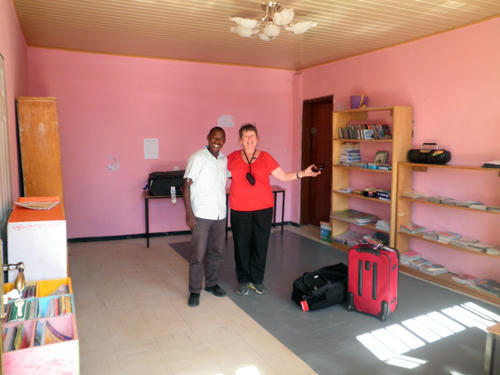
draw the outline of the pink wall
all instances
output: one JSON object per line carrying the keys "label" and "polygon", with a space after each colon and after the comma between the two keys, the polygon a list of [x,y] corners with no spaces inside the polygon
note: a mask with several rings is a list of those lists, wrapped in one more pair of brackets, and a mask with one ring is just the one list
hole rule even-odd
{"label": "pink wall", "polygon": [[27,45],[23,35],[20,29],[12,1],[0,1],[0,53],[4,59],[7,104],[8,108],[8,120],[10,151],[11,165],[12,188],[14,202],[19,196],[19,172],[17,152],[15,98],[18,96],[26,95],[28,91],[27,68]]}
{"label": "pink wall", "polygon": [[[221,115],[233,116],[236,127],[226,128],[227,141],[222,152],[226,155],[240,147],[237,141],[239,125],[246,122],[256,123],[259,130],[260,148],[271,153],[285,170],[292,170],[292,134],[288,131],[293,117],[292,94],[293,72],[264,69],[80,53],[34,48],[29,48],[29,96],[52,96],[58,99],[62,163],[68,238],[111,236],[144,233],[144,204],[141,194],[150,172],[170,170],[177,166],[184,170],[189,155],[207,144],[206,136],[210,128],[216,126]],[[168,200],[157,200],[150,204],[151,233],[187,230],[183,202],[173,205]],[[159,138],[160,160],[144,160],[144,138]],[[112,158],[116,158],[119,168],[116,172],[107,168]],[[287,195],[287,202],[297,200],[297,193]],[[297,216],[292,216],[288,210],[284,219],[297,221]],[[288,189],[292,183],[280,184]]]}
{"label": "pink wall", "polygon": [[[433,141],[452,152],[452,163],[480,165],[484,161],[499,160],[500,116],[498,103],[500,88],[500,73],[498,61],[500,61],[500,17],[488,21],[418,41],[309,69],[302,71],[303,100],[333,94],[336,102],[349,102],[349,95],[362,94],[369,96],[369,106],[398,105],[412,106],[414,115],[414,131],[413,148],[419,148],[422,142]],[[487,175],[477,172],[443,173],[430,172],[414,174],[414,189],[423,191],[428,195],[443,195],[459,199],[482,199],[488,204],[500,205],[500,178],[493,174]],[[413,213],[413,222],[438,230],[449,230],[490,243],[500,245],[498,230],[500,219],[498,215],[472,213],[444,208],[440,209],[417,206]],[[411,248],[420,252],[428,259],[447,265],[452,272],[469,272],[481,277],[498,278],[500,259],[461,252],[415,240]],[[297,120],[294,124],[294,131],[298,131],[300,124]]]}

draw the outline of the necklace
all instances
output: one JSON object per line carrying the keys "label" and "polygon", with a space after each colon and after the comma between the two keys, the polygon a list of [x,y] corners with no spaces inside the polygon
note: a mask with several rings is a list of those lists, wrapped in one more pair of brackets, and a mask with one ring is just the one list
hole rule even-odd
{"label": "necklace", "polygon": [[[251,174],[251,163],[248,158],[246,154],[245,150],[243,150],[245,157],[249,165],[249,171]],[[251,159],[253,161],[255,154],[257,150],[255,149]]]}

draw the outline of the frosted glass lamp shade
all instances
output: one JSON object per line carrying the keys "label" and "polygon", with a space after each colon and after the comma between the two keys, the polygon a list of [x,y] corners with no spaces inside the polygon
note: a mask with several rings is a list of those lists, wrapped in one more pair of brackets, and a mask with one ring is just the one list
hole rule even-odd
{"label": "frosted glass lamp shade", "polygon": [[257,25],[258,21],[254,19],[247,19],[239,17],[235,17],[233,18],[229,18],[230,21],[233,21],[237,23],[238,25],[248,29],[254,29]]}
{"label": "frosted glass lamp shade", "polygon": [[287,25],[288,24],[292,21],[294,17],[294,13],[292,8],[288,9],[285,9],[279,13],[275,13],[273,17],[273,21],[276,25],[281,26]]}
{"label": "frosted glass lamp shade", "polygon": [[274,25],[268,25],[263,29],[263,33],[271,40],[277,37],[280,33],[280,29],[278,26]]}
{"label": "frosted glass lamp shade", "polygon": [[261,40],[265,41],[269,41],[272,40],[268,38],[265,34],[261,33],[258,34],[258,35]]}
{"label": "frosted glass lamp shade", "polygon": [[302,34],[309,30],[309,29],[317,26],[317,22],[308,21],[306,22],[300,22],[290,26],[285,27],[285,29],[294,33],[295,34]]}
{"label": "frosted glass lamp shade", "polygon": [[253,34],[251,29],[249,29],[245,28],[240,25],[239,25],[235,27],[231,27],[231,32],[236,33],[242,37],[245,37],[250,38]]}

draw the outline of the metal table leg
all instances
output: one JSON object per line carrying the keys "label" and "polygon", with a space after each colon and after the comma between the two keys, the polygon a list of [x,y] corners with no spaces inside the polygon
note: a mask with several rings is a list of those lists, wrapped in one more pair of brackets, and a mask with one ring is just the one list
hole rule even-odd
{"label": "metal table leg", "polygon": [[484,367],[484,375],[493,375],[494,367],[495,344],[495,338],[493,333],[489,332],[487,333],[486,344],[485,352]]}
{"label": "metal table leg", "polygon": [[145,198],[145,211],[146,229],[146,234],[147,244],[147,248],[149,248],[149,199],[147,198]]}
{"label": "metal table leg", "polygon": [[281,226],[281,235],[283,235],[284,220],[284,216],[285,200],[285,191],[283,191],[282,194],[282,209]]}

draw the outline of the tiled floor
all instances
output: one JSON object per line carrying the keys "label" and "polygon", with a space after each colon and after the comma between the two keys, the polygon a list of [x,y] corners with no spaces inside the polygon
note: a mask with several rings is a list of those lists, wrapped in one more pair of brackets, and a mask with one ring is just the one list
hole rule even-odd
{"label": "tiled floor", "polygon": [[[188,263],[170,247],[169,243],[190,241],[190,236],[154,237],[148,250],[145,239],[81,243],[71,243],[70,272],[75,298],[77,324],[80,343],[80,366],[82,375],[149,374],[202,375],[311,375],[316,373],[238,307],[228,298],[219,298],[203,291],[201,306],[194,309],[187,306]],[[316,240],[319,235],[318,229],[286,227]]]}

